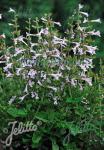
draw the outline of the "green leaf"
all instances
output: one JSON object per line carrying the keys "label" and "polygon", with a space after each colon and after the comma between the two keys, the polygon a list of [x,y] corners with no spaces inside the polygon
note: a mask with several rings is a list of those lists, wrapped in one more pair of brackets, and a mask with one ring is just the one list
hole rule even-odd
{"label": "green leaf", "polygon": [[68,98],[67,97],[66,102],[71,103],[77,103],[81,102],[82,98],[80,97],[78,98]]}
{"label": "green leaf", "polygon": [[11,115],[13,117],[26,117],[27,116],[27,112],[26,109],[21,109],[13,108],[9,108],[7,111],[9,115]]}
{"label": "green leaf", "polygon": [[37,132],[38,133],[34,132],[32,138],[32,147],[34,148],[38,146],[40,141],[42,137],[42,135],[41,135]]}
{"label": "green leaf", "polygon": [[59,150],[59,146],[57,145],[56,140],[52,139],[52,150]]}

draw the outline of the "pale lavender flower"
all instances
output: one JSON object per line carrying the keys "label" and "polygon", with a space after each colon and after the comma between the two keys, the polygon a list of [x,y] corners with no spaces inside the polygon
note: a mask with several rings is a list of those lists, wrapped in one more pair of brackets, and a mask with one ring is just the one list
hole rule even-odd
{"label": "pale lavender flower", "polygon": [[92,63],[92,59],[87,58],[85,59],[84,60],[81,65],[80,62],[77,62],[77,64],[85,73],[90,67],[93,68]]}
{"label": "pale lavender flower", "polygon": [[21,49],[21,51],[19,48],[15,48],[15,52],[14,56],[18,56],[16,55],[21,54],[25,51]]}
{"label": "pale lavender flower", "polygon": [[43,45],[48,45],[48,43],[45,39],[43,42]]}
{"label": "pale lavender flower", "polygon": [[49,33],[48,28],[44,28],[46,29],[41,29],[40,33],[46,35],[50,34]]}
{"label": "pale lavender flower", "polygon": [[7,78],[12,77],[13,77],[13,75],[9,70],[6,75],[6,77],[9,77]]}
{"label": "pale lavender flower", "polygon": [[8,71],[8,69],[11,69],[13,64],[14,63],[9,63],[4,67],[4,71]]}
{"label": "pale lavender flower", "polygon": [[93,55],[93,54],[97,53],[95,51],[97,50],[97,46],[93,46],[83,45],[87,48],[87,52],[88,52]]}
{"label": "pale lavender flower", "polygon": [[23,71],[23,68],[22,68],[16,68],[16,75],[19,76],[22,69]]}
{"label": "pale lavender flower", "polygon": [[37,99],[35,100],[39,99],[39,97],[37,93],[35,92],[31,92],[31,97]]}
{"label": "pale lavender flower", "polygon": [[79,55],[83,55],[84,53],[82,48],[78,48],[78,53]]}
{"label": "pale lavender flower", "polygon": [[56,57],[61,59],[60,55],[60,51],[59,50],[55,48],[52,52],[53,54],[50,56]]}
{"label": "pale lavender flower", "polygon": [[28,83],[29,86],[32,87],[33,87],[34,83],[33,81],[29,80]]}
{"label": "pale lavender flower", "polygon": [[91,87],[92,85],[92,78],[82,77],[82,80],[86,81]]}
{"label": "pale lavender flower", "polygon": [[28,72],[28,76],[33,79],[36,77],[34,76],[38,73],[33,69],[32,69]]}
{"label": "pale lavender flower", "polygon": [[74,85],[74,88],[77,84],[77,80],[73,78],[72,78],[70,82],[73,87]]}
{"label": "pale lavender flower", "polygon": [[87,70],[86,65],[84,64],[80,64],[79,66],[85,73]]}
{"label": "pale lavender flower", "polygon": [[67,41],[64,37],[64,39],[59,38],[55,36],[54,36],[52,41],[53,43],[53,44],[57,45],[55,44],[59,44],[63,47],[64,47],[68,44],[66,43]]}
{"label": "pale lavender flower", "polygon": [[88,34],[97,36],[101,37],[100,31],[96,31],[96,33],[94,29],[93,31],[87,32]]}

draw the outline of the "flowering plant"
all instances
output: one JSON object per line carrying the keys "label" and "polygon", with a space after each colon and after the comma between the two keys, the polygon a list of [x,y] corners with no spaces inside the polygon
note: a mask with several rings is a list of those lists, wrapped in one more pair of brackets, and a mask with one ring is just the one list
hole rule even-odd
{"label": "flowering plant", "polygon": [[[14,106],[18,104],[22,105],[26,105],[27,112],[30,114],[32,113],[32,107],[36,109],[37,107],[36,113],[34,119],[38,118],[44,122],[48,122],[49,126],[52,121],[55,128],[69,129],[72,135],[76,135],[82,133],[86,131],[89,132],[93,130],[92,128],[88,130],[86,126],[90,126],[94,125],[93,119],[94,117],[99,118],[102,124],[102,112],[101,114],[102,101],[104,97],[103,88],[103,80],[102,75],[104,74],[104,70],[102,68],[103,64],[100,60],[100,71],[98,74],[93,70],[95,66],[94,65],[93,60],[96,56],[96,52],[98,48],[95,41],[96,37],[100,37],[100,31],[96,31],[92,28],[94,23],[101,23],[100,19],[93,20],[89,20],[89,16],[88,13],[82,11],[83,7],[82,5],[79,5],[78,10],[74,12],[73,16],[69,19],[68,24],[68,28],[62,36],[58,29],[61,28],[61,23],[53,21],[50,15],[46,15],[40,19],[36,18],[33,22],[29,17],[26,28],[26,33],[22,36],[18,23],[18,18],[16,12],[12,9],[9,10],[9,12],[13,13],[14,17],[13,21],[8,25],[15,29],[12,33],[12,45],[8,46],[5,43],[6,36],[2,35],[1,36],[3,39],[2,44],[3,44],[5,60],[5,65],[3,68],[3,78],[16,83],[17,80],[18,84],[18,91],[11,94],[8,100],[10,107]],[[100,133],[96,131],[94,138],[102,137],[102,128],[100,125]],[[52,118],[52,113],[48,119],[46,115],[50,112],[54,113],[53,121]],[[45,115],[43,105],[48,109],[47,110]],[[9,109],[8,113],[13,116],[14,116]],[[33,135],[33,145],[36,146],[34,139]],[[52,138],[53,145],[57,144]],[[53,105],[52,110],[47,107]],[[67,143],[67,149],[71,146]],[[59,114],[62,114],[62,118],[59,117]],[[82,121],[85,121],[85,124],[83,125]],[[99,105],[99,109],[97,109],[97,105]],[[55,114],[56,108],[58,112]],[[89,116],[90,112],[93,115]],[[93,139],[91,135],[90,140]],[[42,138],[43,134],[41,130],[42,135],[41,136]],[[76,127],[73,125],[77,124]],[[90,110],[93,109],[93,112]],[[72,118],[72,114],[74,115]]]}

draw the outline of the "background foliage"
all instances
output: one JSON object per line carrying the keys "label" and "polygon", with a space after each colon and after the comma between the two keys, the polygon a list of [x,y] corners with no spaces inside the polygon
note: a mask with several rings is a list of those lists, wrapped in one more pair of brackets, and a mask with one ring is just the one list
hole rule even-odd
{"label": "background foliage", "polygon": [[104,57],[104,45],[102,44],[104,40],[104,29],[104,10],[103,8],[104,4],[104,0],[66,0],[17,0],[1,0],[0,3],[0,13],[4,14],[3,20],[1,21],[0,22],[0,34],[4,33],[8,34],[9,37],[10,35],[7,25],[6,26],[5,21],[10,19],[7,15],[7,11],[8,11],[10,7],[16,10],[18,13],[20,20],[21,27],[24,28],[24,19],[27,19],[28,17],[33,18],[37,16],[38,17],[43,16],[43,14],[48,13],[52,13],[54,18],[54,20],[59,21],[64,24],[62,31],[65,30],[66,26],[65,25],[68,18],[72,13],[74,9],[78,6],[78,3],[80,3],[84,4],[86,9],[89,13],[92,19],[93,18],[101,18],[102,22],[103,23],[98,26],[94,27],[97,29],[99,28],[102,34],[102,39],[98,40],[97,41],[99,45],[101,51],[102,52],[98,53],[98,57]]}

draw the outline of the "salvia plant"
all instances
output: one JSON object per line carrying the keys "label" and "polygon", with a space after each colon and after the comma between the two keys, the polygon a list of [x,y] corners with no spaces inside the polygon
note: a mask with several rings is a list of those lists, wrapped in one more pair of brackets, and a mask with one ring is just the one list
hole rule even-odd
{"label": "salvia plant", "polygon": [[89,18],[89,14],[83,11],[83,6],[79,4],[78,9],[74,11],[73,15],[68,20],[67,30],[62,34],[60,33],[61,23],[53,21],[51,15],[45,15],[41,18],[35,18],[33,21],[30,17],[26,22],[25,33],[21,32],[18,20],[19,20],[18,16],[14,10],[10,8],[9,12],[13,15],[13,19],[9,26],[11,29],[11,39],[10,44],[6,44],[6,40],[7,38],[5,34],[0,35],[1,49],[1,59],[0,63],[4,65],[1,70],[1,88],[0,92],[2,95],[2,100],[0,97],[0,101],[4,100],[7,105],[0,106],[5,112],[6,117],[13,119],[13,118],[23,120],[37,119],[42,121],[43,125],[40,130],[33,134],[31,144],[31,133],[24,138],[23,136],[23,143],[27,144],[39,149],[65,150],[90,149],[96,148],[96,144],[101,147],[104,140],[103,137],[103,110],[104,88],[104,65],[101,58],[98,62],[99,66],[99,70],[97,73],[95,70],[94,60],[96,60],[96,52],[98,48],[96,44],[96,38],[101,37],[100,31],[96,31],[93,27],[94,23],[101,23],[101,19],[91,20]]}

